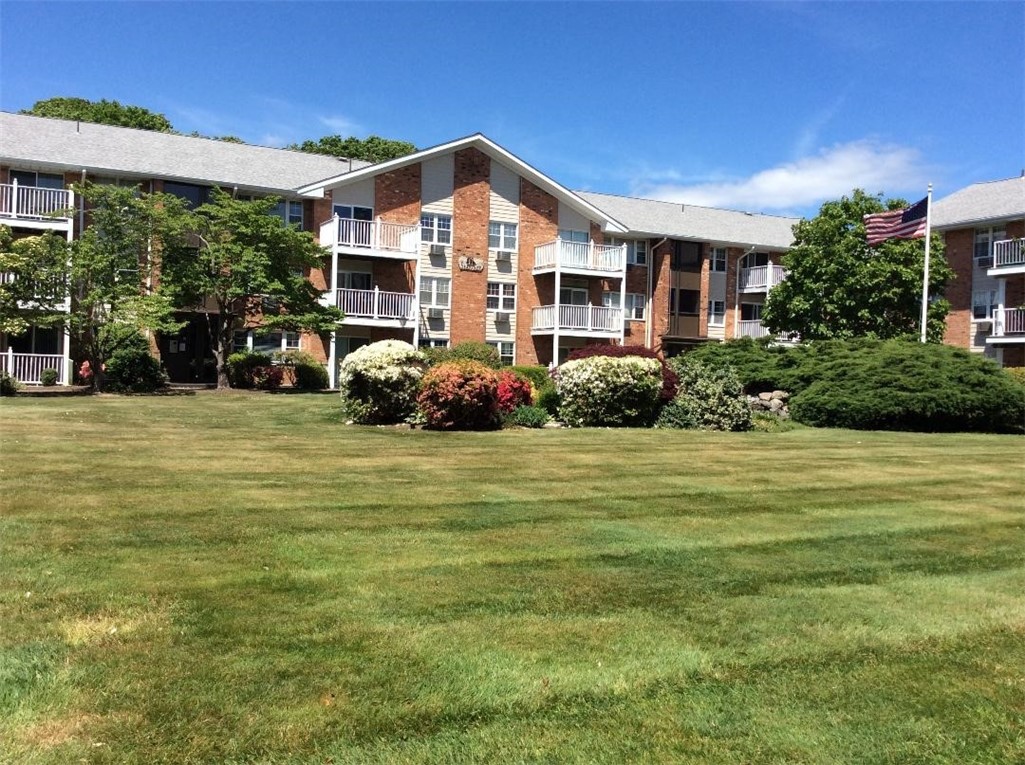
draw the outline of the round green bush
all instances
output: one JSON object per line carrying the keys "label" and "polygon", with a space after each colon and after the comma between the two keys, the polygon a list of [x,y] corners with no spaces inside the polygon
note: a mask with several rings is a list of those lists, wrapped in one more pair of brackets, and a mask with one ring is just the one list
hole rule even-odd
{"label": "round green bush", "polygon": [[493,346],[483,342],[473,341],[465,341],[450,347],[437,347],[425,349],[423,352],[428,364],[432,366],[459,360],[474,361],[493,369],[497,369],[503,366],[498,350]]}
{"label": "round green bush", "polygon": [[739,378],[729,365],[718,366],[687,355],[670,359],[670,364],[678,376],[679,389],[675,398],[661,410],[656,427],[729,431],[741,431],[750,430],[752,426],[751,412]]}
{"label": "round green bush", "polygon": [[158,360],[151,355],[148,350],[143,350],[137,347],[129,347],[114,352],[106,363],[106,374],[104,386],[108,390],[115,392],[142,393],[154,392],[166,385],[166,378]]}
{"label": "round green bush", "polygon": [[445,363],[433,367],[424,374],[418,404],[427,428],[445,430],[487,430],[499,427],[501,423],[501,413],[499,405],[499,379],[494,370],[478,362],[466,360]]}
{"label": "round green bush", "polygon": [[389,424],[403,422],[415,415],[417,395],[426,362],[424,355],[408,343],[396,340],[384,340],[361,347],[344,358],[340,367],[339,383],[345,414],[355,422],[362,424]]}
{"label": "round green bush", "polygon": [[229,384],[232,388],[249,389],[256,387],[256,382],[254,378],[255,370],[262,367],[269,367],[272,363],[272,355],[245,350],[231,354],[227,360],[227,367]]}
{"label": "round green bush", "polygon": [[558,368],[557,387],[560,399],[559,415],[567,424],[575,426],[647,427],[652,425],[658,412],[663,384],[662,367],[657,359],[635,356],[613,357],[600,355],[567,362]]}
{"label": "round green bush", "polygon": [[49,368],[42,371],[40,377],[40,382],[42,386],[51,387],[56,385],[60,376],[56,369]]}
{"label": "round green bush", "polygon": [[12,376],[5,371],[0,371],[0,396],[14,396],[21,384]]}
{"label": "round green bush", "polygon": [[528,428],[541,428],[545,426],[550,419],[547,411],[543,408],[539,406],[519,406],[508,415],[507,422],[513,425]]}

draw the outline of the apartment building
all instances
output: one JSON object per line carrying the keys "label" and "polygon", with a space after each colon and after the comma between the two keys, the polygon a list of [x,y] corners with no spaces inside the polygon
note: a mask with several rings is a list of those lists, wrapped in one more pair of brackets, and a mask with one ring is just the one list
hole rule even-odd
{"label": "apartment building", "polygon": [[951,305],[944,342],[985,354],[1006,366],[1025,367],[1025,174],[1016,178],[972,184],[936,202],[933,209],[933,227],[944,234],[947,261],[957,274],[945,294]]}
{"label": "apartment building", "polygon": [[[781,263],[797,219],[569,190],[479,133],[379,164],[161,133],[0,113],[0,220],[22,237],[50,228],[72,239],[84,226],[86,211],[68,188],[81,180],[139,185],[146,191],[164,191],[201,205],[215,186],[241,196],[280,196],[277,214],[317,236],[326,253],[323,266],[307,276],[346,316],[334,332],[324,334],[258,333],[251,326],[236,333],[236,346],[264,350],[304,349],[326,363],[333,384],[340,361],[357,346],[395,337],[422,346],[448,345],[470,340],[493,344],[507,363],[556,365],[573,349],[594,341],[642,345],[671,355],[701,342],[768,334],[760,319],[766,296],[786,275]],[[1021,179],[977,185],[937,202],[934,219],[956,254],[964,240],[973,288],[956,300],[947,340],[985,351],[1009,364],[1016,359],[1022,264],[991,243],[1021,238]],[[45,367],[59,368],[61,382],[70,382],[73,352],[65,332],[35,329],[19,337],[0,337],[0,367],[31,383]],[[210,355],[207,326],[213,318],[202,305],[179,315],[187,326],[176,335],[155,337],[155,347],[172,381],[196,381]],[[992,290],[989,324],[974,315],[973,295]],[[1000,265],[976,257],[984,238]]]}

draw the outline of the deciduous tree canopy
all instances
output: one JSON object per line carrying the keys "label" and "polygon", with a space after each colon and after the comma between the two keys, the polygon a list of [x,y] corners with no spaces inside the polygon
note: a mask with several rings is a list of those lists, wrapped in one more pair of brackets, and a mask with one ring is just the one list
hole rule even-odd
{"label": "deciduous tree canopy", "polygon": [[90,101],[82,98],[66,97],[56,97],[38,101],[30,108],[20,113],[36,116],[118,126],[165,132],[174,132],[171,122],[163,115],[138,106],[124,105],[115,100]]}
{"label": "deciduous tree canopy", "polygon": [[316,141],[307,140],[299,144],[293,144],[287,148],[305,152],[329,155],[361,160],[376,163],[404,156],[417,151],[416,146],[409,142],[387,139],[374,135],[362,140],[354,136],[343,138],[339,135],[324,136]]}

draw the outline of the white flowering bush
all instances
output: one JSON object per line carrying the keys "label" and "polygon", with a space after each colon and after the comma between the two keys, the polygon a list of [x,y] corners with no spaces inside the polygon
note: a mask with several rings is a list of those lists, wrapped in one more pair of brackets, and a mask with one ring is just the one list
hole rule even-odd
{"label": "white flowering bush", "polygon": [[739,378],[731,366],[710,364],[688,354],[671,359],[669,364],[678,377],[679,389],[674,399],[663,408],[655,425],[660,428],[735,431],[751,430],[752,424],[751,412]]}
{"label": "white flowering bush", "polygon": [[594,356],[564,363],[557,371],[557,387],[560,399],[559,415],[568,425],[581,426],[646,427],[652,425],[658,413],[662,379],[661,365],[657,359],[630,356],[620,357]]}
{"label": "white flowering bush", "polygon": [[361,347],[344,358],[340,368],[339,385],[346,415],[354,421],[363,424],[386,424],[403,422],[415,414],[417,394],[426,363],[425,356],[409,343],[396,340],[384,340]]}

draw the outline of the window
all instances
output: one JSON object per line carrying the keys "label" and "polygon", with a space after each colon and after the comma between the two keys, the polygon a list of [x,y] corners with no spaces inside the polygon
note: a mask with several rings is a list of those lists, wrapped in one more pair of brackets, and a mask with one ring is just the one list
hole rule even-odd
{"label": "window", "polygon": [[701,247],[700,243],[674,240],[671,264],[673,270],[699,272],[701,268]]}
{"label": "window", "polygon": [[365,207],[350,205],[337,204],[333,206],[333,213],[340,218],[352,220],[373,221],[373,209],[369,207]]}
{"label": "window", "polygon": [[448,308],[450,304],[450,290],[451,278],[425,276],[421,278],[420,295],[420,304],[423,306]]}
{"label": "window", "polygon": [[740,303],[741,321],[760,321],[762,312],[762,304]]}
{"label": "window", "polygon": [[725,322],[725,301],[720,301],[710,300],[708,303],[708,312],[707,321],[710,326],[722,326]]}
{"label": "window", "polygon": [[990,228],[981,228],[975,230],[974,242],[974,253],[975,267],[984,269],[993,267],[993,251],[992,247],[993,243],[1004,239],[1006,236],[1004,229]]}
{"label": "window", "polygon": [[64,176],[59,174],[39,173],[32,171],[11,170],[9,178],[12,183],[17,182],[19,186],[27,186],[51,189],[64,189]]}
{"label": "window", "polygon": [[428,243],[447,244],[451,244],[452,238],[452,216],[429,213],[425,213],[421,215],[421,237],[422,241]]}
{"label": "window", "polygon": [[516,345],[512,342],[501,341],[499,342],[490,341],[487,344],[497,349],[501,360],[504,365],[510,366],[514,364],[515,356],[514,349]]}
{"label": "window", "polygon": [[648,244],[647,240],[626,240],[615,237],[608,237],[608,243],[615,246],[626,245],[627,249],[627,263],[634,265],[646,265],[647,259]]}
{"label": "window", "polygon": [[726,272],[727,260],[727,252],[726,248],[720,247],[713,247],[710,254],[710,270],[713,272]]}
{"label": "window", "polygon": [[982,290],[973,293],[973,319],[979,321],[992,320],[997,307],[997,292],[994,290]]}
{"label": "window", "polygon": [[515,284],[489,282],[487,285],[487,308],[492,310],[511,311],[515,311]]}
{"label": "window", "polygon": [[301,228],[303,224],[303,206],[302,202],[294,201],[286,201],[282,200],[271,210],[271,214],[281,219],[287,224],[292,225],[294,224]]}
{"label": "window", "polygon": [[765,266],[769,265],[769,255],[765,252],[756,252],[746,254],[741,261],[741,268],[750,268],[760,266]]}
{"label": "window", "polygon": [[354,271],[339,271],[337,282],[339,289],[373,290],[373,277],[371,273]]}
{"label": "window", "polygon": [[[643,320],[645,317],[645,297],[643,293],[626,293],[625,300],[625,307],[624,318],[631,320]],[[620,292],[605,291],[602,296],[602,305],[608,307],[612,307],[616,308],[620,307]]]}
{"label": "window", "polygon": [[670,312],[680,315],[697,315],[699,312],[700,296],[700,290],[694,290],[675,288],[671,288],[670,293]]}
{"label": "window", "polygon": [[567,287],[560,287],[559,303],[562,305],[587,305],[589,302],[589,294],[587,288]]}
{"label": "window", "polygon": [[586,231],[573,230],[567,229],[558,229],[558,236],[561,240],[566,241],[582,243],[589,243],[589,233]]}
{"label": "window", "polygon": [[489,230],[488,245],[489,249],[515,251],[517,250],[517,234],[518,226],[514,223],[507,223],[491,221],[489,224]]}
{"label": "window", "polygon": [[186,201],[189,208],[194,208],[207,203],[210,199],[211,187],[173,182],[164,182],[164,192],[178,197]]}
{"label": "window", "polygon": [[269,354],[289,350],[295,350],[300,348],[300,333],[290,331],[273,331],[262,333],[252,330],[241,330],[234,333],[233,351],[237,352],[248,350],[256,352]]}
{"label": "window", "polygon": [[446,339],[433,339],[421,336],[418,342],[418,346],[421,348],[447,348],[450,342]]}

